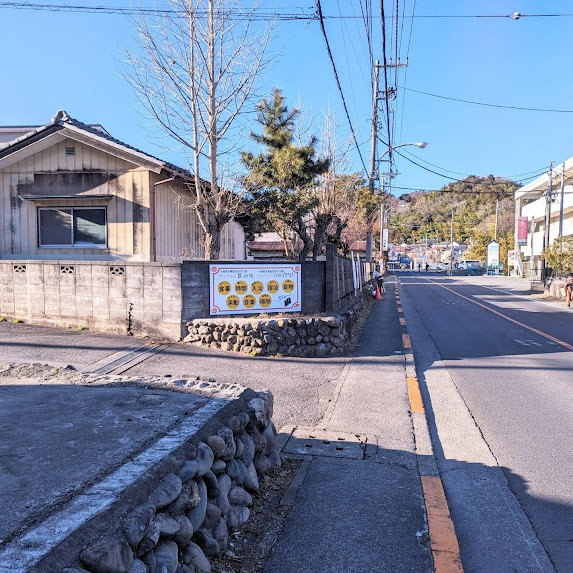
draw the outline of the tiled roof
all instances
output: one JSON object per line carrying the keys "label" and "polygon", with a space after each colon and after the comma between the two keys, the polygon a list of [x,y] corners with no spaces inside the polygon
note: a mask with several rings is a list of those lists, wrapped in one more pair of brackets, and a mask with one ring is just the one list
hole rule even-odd
{"label": "tiled roof", "polygon": [[284,252],[285,248],[283,242],[260,242],[252,241],[248,246],[249,250],[254,251],[279,251]]}
{"label": "tiled roof", "polygon": [[0,153],[35,136],[58,127],[72,126],[85,132],[146,156],[163,164],[165,168],[176,173],[184,177],[191,176],[191,171],[162,160],[121,141],[113,137],[104,129],[99,126],[86,124],[69,116],[65,111],[59,110],[48,124],[38,127],[18,138],[10,142],[4,144],[0,144]]}

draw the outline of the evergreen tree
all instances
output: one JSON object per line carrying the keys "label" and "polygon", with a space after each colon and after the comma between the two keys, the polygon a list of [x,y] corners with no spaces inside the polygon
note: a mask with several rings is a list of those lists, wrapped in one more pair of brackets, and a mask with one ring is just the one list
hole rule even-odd
{"label": "evergreen tree", "polygon": [[242,153],[242,160],[248,172],[243,181],[252,196],[253,216],[257,218],[261,228],[271,228],[281,235],[286,248],[289,231],[294,231],[301,242],[295,253],[288,253],[303,260],[311,253],[313,246],[312,234],[309,229],[309,214],[318,201],[313,192],[318,176],[327,171],[329,166],[328,160],[321,160],[316,157],[316,138],[312,135],[306,144],[297,145],[295,138],[295,128],[299,110],[286,107],[284,94],[276,87],[270,99],[265,98],[259,103],[256,121],[262,126],[262,134],[251,133],[252,140],[263,146],[263,151],[257,155],[247,152]]}

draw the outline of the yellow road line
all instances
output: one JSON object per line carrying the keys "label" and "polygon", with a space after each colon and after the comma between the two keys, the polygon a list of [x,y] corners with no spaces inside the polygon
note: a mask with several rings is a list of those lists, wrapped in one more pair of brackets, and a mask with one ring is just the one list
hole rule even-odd
{"label": "yellow road line", "polygon": [[407,380],[408,392],[410,405],[410,409],[412,413],[425,413],[423,402],[419,386],[418,379],[415,377],[408,377]]}
{"label": "yellow road line", "polygon": [[565,342],[546,333],[512,318],[511,318],[506,315],[471,298],[465,296],[443,285],[429,279],[425,280],[440,287],[486,310],[508,321],[520,326],[537,334],[570,350],[573,350],[573,346]]}
{"label": "yellow road line", "polygon": [[408,334],[402,334],[402,339],[403,347],[406,349],[410,349],[412,348],[410,338]]}
{"label": "yellow road line", "polygon": [[435,573],[463,573],[458,543],[440,476],[421,476],[422,487],[426,506],[431,547]]}

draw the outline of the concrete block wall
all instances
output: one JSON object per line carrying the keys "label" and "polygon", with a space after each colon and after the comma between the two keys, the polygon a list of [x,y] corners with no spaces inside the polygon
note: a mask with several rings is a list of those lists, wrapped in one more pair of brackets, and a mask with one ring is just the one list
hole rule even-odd
{"label": "concrete block wall", "polygon": [[11,261],[0,261],[0,315],[10,319],[19,319],[34,324],[69,327],[85,326],[104,332],[160,337],[171,340],[179,340],[182,334],[181,327],[182,299],[180,265],[167,263],[98,262],[92,261]]}

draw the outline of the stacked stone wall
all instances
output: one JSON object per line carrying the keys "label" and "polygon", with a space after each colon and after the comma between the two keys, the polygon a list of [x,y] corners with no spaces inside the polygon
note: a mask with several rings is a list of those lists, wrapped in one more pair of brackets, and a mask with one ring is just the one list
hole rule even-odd
{"label": "stacked stone wall", "polygon": [[241,527],[249,518],[252,494],[258,491],[261,481],[270,468],[281,464],[277,448],[277,433],[272,421],[273,397],[270,392],[260,392],[247,402],[248,410],[231,416],[222,428],[197,445],[195,453],[181,465],[178,471],[166,475],[149,494],[145,502],[132,508],[118,523],[115,531],[98,537],[87,544],[79,553],[79,564],[62,569],[60,573],[102,573],[106,572],[129,573],[159,572],[164,573],[211,573],[210,558],[228,549],[230,535]]}
{"label": "stacked stone wall", "polygon": [[254,319],[236,318],[198,319],[187,323],[189,334],[184,338],[184,342],[230,351],[267,356],[277,355],[303,357],[322,357],[342,353],[346,351],[356,325],[356,319],[363,309],[364,299],[359,297],[352,306],[342,313],[326,316],[286,318],[258,318]]}

